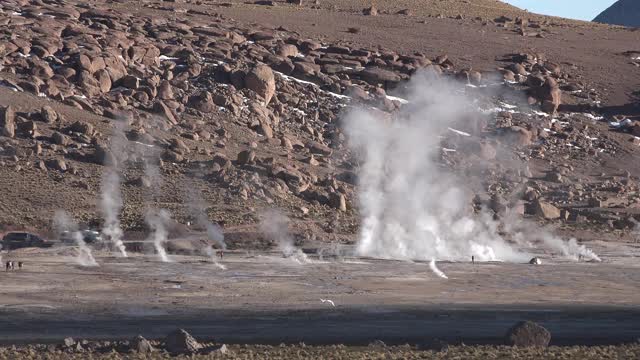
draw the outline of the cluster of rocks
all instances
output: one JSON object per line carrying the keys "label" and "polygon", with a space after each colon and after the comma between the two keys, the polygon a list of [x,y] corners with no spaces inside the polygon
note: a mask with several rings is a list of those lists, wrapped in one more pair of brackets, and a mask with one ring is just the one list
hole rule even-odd
{"label": "cluster of rocks", "polygon": [[524,18],[518,17],[514,19],[507,16],[501,16],[493,20],[498,27],[502,27],[507,29],[511,29],[519,34],[523,36],[532,37],[544,38],[545,36],[546,28],[549,24],[548,20],[536,21]]}
{"label": "cluster of rocks", "polygon": [[[349,105],[366,106],[388,114],[399,110],[405,102],[401,99],[387,96],[387,90],[402,91],[408,79],[418,71],[459,80],[462,87],[479,95],[497,85],[524,92],[529,105],[539,105],[547,114],[519,113],[505,109],[490,116],[470,115],[454,127],[469,133],[468,137],[451,134],[443,139],[443,147],[458,150],[443,154],[442,161],[453,168],[471,166],[476,159],[493,164],[485,174],[488,194],[480,194],[473,202],[478,207],[488,207],[499,215],[507,209],[549,220],[579,221],[584,218],[613,220],[610,215],[590,214],[573,203],[595,203],[597,196],[588,195],[595,184],[579,183],[564,174],[563,159],[617,152],[616,144],[592,126],[593,119],[563,112],[563,92],[586,101],[587,106],[571,106],[571,110],[591,111],[599,96],[562,66],[546,58],[544,54],[520,54],[507,57],[507,65],[494,72],[480,72],[470,68],[459,69],[447,55],[401,54],[380,48],[361,48],[342,43],[327,44],[304,38],[285,29],[246,27],[212,13],[209,21],[136,16],[68,0],[50,4],[39,1],[11,0],[0,3],[0,22],[6,27],[0,34],[0,80],[3,86],[49,98],[110,119],[107,126],[81,119],[68,119],[49,105],[32,112],[17,112],[11,107],[0,109],[0,165],[13,162],[18,170],[26,166],[59,174],[83,174],[79,161],[104,165],[120,161],[138,161],[135,153],[117,159],[108,146],[111,128],[119,123],[128,141],[152,147],[161,153],[160,168],[165,174],[198,172],[225,190],[230,198],[240,201],[252,200],[275,205],[295,203],[303,215],[311,205],[350,213],[355,201],[354,163],[336,118]],[[514,170],[501,165],[504,148],[519,155],[525,164],[530,159],[554,160],[556,168],[547,179],[534,179],[527,166]],[[516,25],[524,32],[544,25],[520,19],[500,18],[495,23]],[[620,196],[628,205],[636,202],[634,179],[628,179]],[[130,184],[147,188],[150,182],[140,178]],[[373,5],[363,12],[374,17],[379,10]],[[627,222],[622,216],[613,218],[616,227]],[[80,187],[89,188],[85,181],[78,181]],[[612,197],[604,191],[600,197]]]}
{"label": "cluster of rocks", "polygon": [[[334,149],[344,150],[344,137],[336,121],[344,106],[351,102],[391,112],[401,107],[401,101],[386,95],[387,90],[401,87],[419,68],[436,74],[453,73],[454,64],[446,55],[430,58],[423,54],[402,55],[382,49],[355,48],[340,44],[323,44],[282,29],[260,29],[244,27],[218,16],[206,23],[189,20],[140,17],[69,0],[61,0],[54,4],[23,0],[13,0],[0,3],[0,19],[6,30],[0,33],[1,79],[3,86],[48,98],[110,119],[112,124],[106,128],[82,119],[68,119],[48,105],[35,112],[16,112],[10,107],[2,110],[0,121],[3,136],[2,153],[18,170],[26,166],[68,174],[78,174],[76,161],[105,164],[136,159],[134,155],[120,160],[109,149],[110,127],[119,122],[130,141],[163,149],[160,169],[169,174],[204,166],[211,178],[239,199],[256,199],[270,204],[294,197],[306,203],[347,211],[353,206],[355,176],[339,168],[348,154],[335,155]],[[470,72],[471,81],[480,81],[479,73]]]}
{"label": "cluster of rocks", "polygon": [[109,353],[113,352],[120,353],[135,353],[140,354],[163,353],[169,354],[173,356],[184,355],[200,355],[209,354],[214,355],[219,354],[223,355],[228,353],[228,347],[224,344],[217,344],[213,342],[200,342],[196,339],[184,329],[176,329],[161,340],[149,340],[139,335],[130,340],[118,341],[100,341],[76,340],[70,337],[64,339],[61,344],[39,345],[41,351],[53,354],[58,353]]}

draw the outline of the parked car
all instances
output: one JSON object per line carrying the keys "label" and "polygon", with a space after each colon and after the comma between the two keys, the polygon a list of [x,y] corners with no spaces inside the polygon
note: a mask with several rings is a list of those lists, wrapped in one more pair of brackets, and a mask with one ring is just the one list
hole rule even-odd
{"label": "parked car", "polygon": [[[92,230],[81,230],[80,233],[85,243],[97,243],[102,241],[102,237],[100,232]],[[61,241],[65,243],[75,243],[74,232],[64,231],[61,235]]]}
{"label": "parked car", "polygon": [[52,246],[52,243],[34,234],[23,232],[10,232],[3,237],[2,242],[3,249],[8,249],[8,250],[21,248],[28,247],[48,247]]}

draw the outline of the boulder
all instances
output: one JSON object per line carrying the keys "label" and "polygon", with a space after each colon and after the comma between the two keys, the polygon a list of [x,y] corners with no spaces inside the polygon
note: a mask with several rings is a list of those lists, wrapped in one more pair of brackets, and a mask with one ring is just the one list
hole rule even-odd
{"label": "boulder", "polygon": [[57,113],[54,109],[47,105],[46,105],[41,108],[41,110],[40,114],[44,122],[48,123],[49,124],[54,123],[58,118],[59,117]]}
{"label": "boulder", "polygon": [[172,354],[193,354],[199,351],[203,346],[192,336],[186,331],[182,329],[178,329],[166,336],[165,342],[165,347],[168,352]]}
{"label": "boulder", "polygon": [[207,91],[203,91],[199,93],[190,97],[189,102],[190,106],[202,112],[206,113],[210,113],[216,111],[217,107],[216,103],[214,101],[213,97],[211,93]]}
{"label": "boulder", "polygon": [[258,65],[248,72],[244,79],[246,87],[259,95],[265,99],[265,104],[269,104],[275,93],[276,87],[274,74],[270,67],[263,65]]}
{"label": "boulder", "polygon": [[52,143],[63,146],[65,146],[69,144],[69,138],[65,135],[62,134],[58,132],[54,132],[51,137],[51,139]]}
{"label": "boulder", "polygon": [[365,81],[373,85],[389,83],[396,83],[401,80],[401,76],[395,72],[387,70],[377,67],[370,67],[365,69],[359,73],[360,77]]}
{"label": "boulder", "polygon": [[53,159],[48,162],[48,167],[55,170],[61,171],[63,172],[67,170],[67,166],[65,161],[62,159]]}
{"label": "boulder", "polygon": [[174,96],[172,88],[168,80],[163,80],[160,84],[159,88],[158,89],[158,97],[163,100],[169,100],[174,98]]}
{"label": "boulder", "polygon": [[506,343],[511,346],[522,347],[547,347],[549,344],[551,339],[551,335],[549,331],[543,327],[531,321],[521,321],[508,330],[506,337]]}
{"label": "boulder", "polygon": [[15,137],[15,112],[12,106],[8,106],[6,107],[0,107],[0,135],[12,138]]}
{"label": "boulder", "polygon": [[294,57],[298,55],[299,53],[298,49],[295,45],[291,44],[284,44],[279,47],[277,51],[277,55],[285,58],[288,57]]}
{"label": "boulder", "polygon": [[535,201],[535,207],[536,215],[542,218],[547,220],[551,220],[560,218],[560,210],[556,207],[550,203],[539,200]]}
{"label": "boulder", "polygon": [[373,4],[371,7],[363,9],[363,14],[367,16],[376,16],[378,15],[378,11],[376,7]]}
{"label": "boulder", "polygon": [[143,337],[139,335],[132,339],[130,343],[131,350],[135,351],[139,353],[150,353],[154,351],[155,350],[149,341]]}
{"label": "boulder", "polygon": [[153,109],[154,113],[164,116],[170,124],[174,125],[177,124],[177,120],[172,111],[164,102],[160,101],[156,101],[155,103],[154,101]]}
{"label": "boulder", "polygon": [[523,146],[527,146],[531,145],[532,141],[532,135],[530,131],[522,127],[516,126],[512,126],[509,128],[505,128],[502,134],[505,141],[510,144],[518,147]]}
{"label": "boulder", "polygon": [[255,159],[256,155],[254,151],[250,150],[244,150],[239,153],[237,157],[237,161],[239,165],[243,165],[252,163]]}

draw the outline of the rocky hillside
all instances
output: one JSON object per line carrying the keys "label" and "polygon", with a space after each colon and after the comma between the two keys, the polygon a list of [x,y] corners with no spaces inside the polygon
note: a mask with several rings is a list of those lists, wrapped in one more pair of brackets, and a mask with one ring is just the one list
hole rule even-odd
{"label": "rocky hillside", "polygon": [[[477,175],[468,204],[475,209],[490,208],[498,217],[510,209],[523,216],[580,227],[606,224],[605,229],[631,229],[633,213],[625,208],[638,204],[637,168],[626,166],[637,161],[637,141],[628,131],[640,136],[640,128],[630,126],[611,133],[599,114],[603,91],[591,85],[577,65],[559,62],[539,51],[494,52],[493,68],[476,71],[474,56],[448,56],[445,51],[400,51],[390,46],[371,46],[308,37],[282,26],[243,23],[220,14],[218,3],[209,7],[195,3],[98,1],[89,5],[76,0],[11,0],[0,3],[0,70],[0,191],[0,224],[4,228],[49,228],[55,210],[64,209],[84,223],[97,228],[103,222],[101,199],[106,175],[113,170],[122,175],[117,184],[123,199],[121,221],[127,231],[145,230],[144,211],[151,206],[167,209],[180,224],[195,223],[199,212],[224,226],[231,247],[243,247],[257,227],[262,209],[277,208],[291,216],[302,240],[353,241],[359,226],[357,187],[358,161],[349,148],[339,119],[353,107],[370,109],[390,118],[401,112],[407,101],[387,94],[403,93],[409,79],[419,71],[452,81],[484,110],[452,124],[456,131],[442,133],[443,153],[439,161],[452,172]],[[486,21],[473,20],[469,24],[523,41],[553,37],[558,28],[544,21],[503,16]],[[367,19],[386,17],[368,6],[352,16]],[[276,2],[256,1],[249,12],[262,14]],[[456,25],[466,17],[436,20]],[[300,5],[278,2],[276,6],[294,9]],[[348,32],[366,34],[366,29],[354,28]]]}
{"label": "rocky hillside", "polygon": [[619,0],[597,16],[593,21],[602,23],[632,27],[640,27],[640,2],[633,0]]}

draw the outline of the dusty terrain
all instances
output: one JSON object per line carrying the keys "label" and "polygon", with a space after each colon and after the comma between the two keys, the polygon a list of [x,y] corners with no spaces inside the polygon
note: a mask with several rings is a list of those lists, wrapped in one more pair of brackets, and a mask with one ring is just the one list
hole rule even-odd
{"label": "dusty terrain", "polygon": [[[509,348],[454,347],[449,354],[423,352],[414,346],[441,340],[453,344],[503,344],[505,331],[518,320],[534,320],[551,330],[553,345],[607,345],[634,342],[640,335],[638,222],[640,218],[640,30],[535,15],[493,0],[381,2],[372,16],[369,2],[330,0],[296,5],[281,1],[48,1],[11,0],[0,3],[0,231],[31,230],[57,241],[54,213],[63,209],[84,228],[103,228],[106,215],[101,203],[110,171],[119,175],[123,204],[119,217],[131,255],[122,259],[100,245],[93,251],[99,267],[76,265],[76,248],[57,244],[52,248],[2,251],[3,260],[25,261],[25,269],[0,273],[0,331],[4,343],[59,342],[66,336],[95,339],[127,339],[140,334],[155,340],[181,326],[200,338],[233,344],[288,343],[366,345],[375,340],[415,347],[394,349],[395,357],[492,357],[598,358],[617,353],[620,358],[635,358],[637,346],[515,351]],[[449,279],[438,278],[426,263],[365,258],[353,255],[360,228],[359,188],[360,160],[349,145],[342,122],[351,110],[364,108],[390,120],[411,106],[407,82],[421,73],[435,74],[470,101],[469,112],[441,131],[436,163],[468,189],[468,212],[487,215],[496,222],[496,233],[513,243],[514,235],[504,226],[513,216],[585,244],[604,260],[598,264],[534,243],[522,251],[542,258],[543,266],[509,263],[437,262]],[[259,224],[271,208],[288,215],[294,245],[309,252],[309,262],[285,258]],[[135,242],[148,237],[151,225],[144,215],[151,209],[167,209],[170,262],[160,262],[154,251]],[[284,352],[303,358],[329,348],[234,347],[235,354],[262,352],[277,359]],[[228,250],[217,265],[204,250],[214,242],[203,233],[207,224],[220,224]],[[333,348],[336,359],[354,352],[366,357],[384,354],[386,349]]]}
{"label": "dusty terrain", "polygon": [[133,255],[127,258],[119,258],[96,252],[97,267],[77,266],[75,247],[57,247],[46,250],[27,249],[12,251],[4,260],[25,261],[24,269],[2,273],[3,292],[0,297],[3,326],[1,331],[4,342],[44,341],[55,342],[66,336],[96,339],[127,339],[139,334],[149,338],[160,338],[178,326],[187,329],[196,336],[228,343],[276,343],[284,342],[367,344],[373,341],[419,344],[439,339],[452,343],[502,343],[506,330],[517,321],[525,319],[540,322],[553,333],[552,344],[615,344],[635,340],[640,334],[637,325],[640,315],[638,285],[640,273],[637,258],[640,252],[637,246],[606,242],[589,243],[603,257],[603,262],[571,262],[552,252],[529,250],[543,259],[543,265],[503,263],[438,263],[439,268],[450,278],[444,280],[432,273],[427,264],[351,257],[349,248],[334,249],[326,248],[304,259],[284,258],[278,253],[234,251],[217,260],[202,256],[173,255],[170,263],[164,263],[156,256]]}

